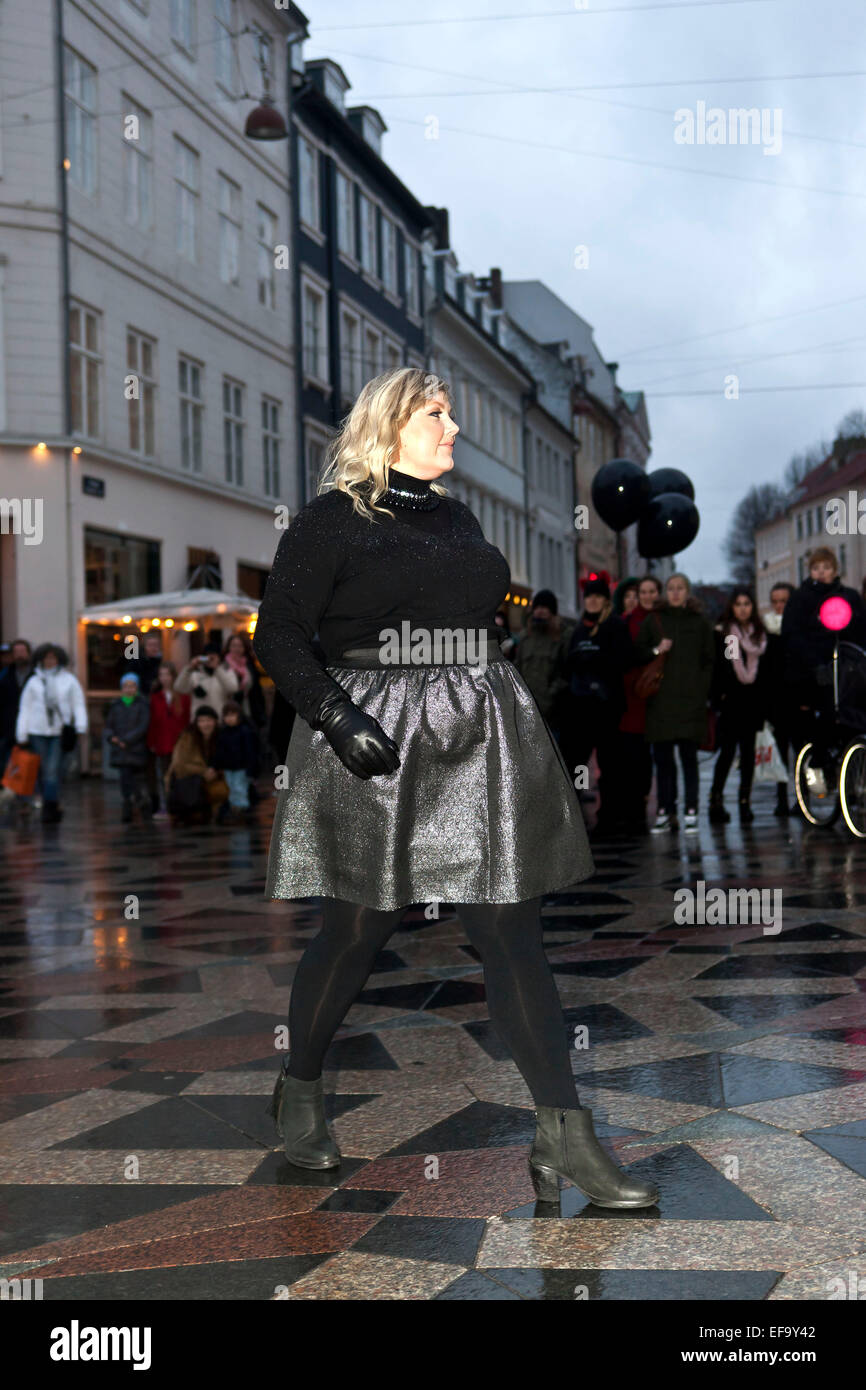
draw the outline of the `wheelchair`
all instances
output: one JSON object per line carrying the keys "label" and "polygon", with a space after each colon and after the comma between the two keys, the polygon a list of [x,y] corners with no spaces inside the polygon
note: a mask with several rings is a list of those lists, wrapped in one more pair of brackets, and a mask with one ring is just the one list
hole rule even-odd
{"label": "wheelchair", "polygon": [[816,681],[831,691],[833,700],[815,712],[812,738],[800,748],[796,758],[794,778],[797,801],[804,817],[812,826],[831,827],[842,816],[850,832],[858,838],[866,839],[866,650],[851,642],[837,640],[830,663],[816,670]]}

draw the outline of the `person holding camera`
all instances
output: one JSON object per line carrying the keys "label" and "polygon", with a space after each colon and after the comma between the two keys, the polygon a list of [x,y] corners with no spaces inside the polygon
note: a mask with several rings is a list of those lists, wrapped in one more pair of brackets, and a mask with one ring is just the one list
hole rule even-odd
{"label": "person holding camera", "polygon": [[201,655],[193,658],[182,670],[175,685],[175,690],[180,694],[191,695],[191,722],[195,723],[197,712],[203,705],[220,711],[226,701],[238,696],[238,678],[234,671],[222,662],[222,652],[218,643],[209,641]]}

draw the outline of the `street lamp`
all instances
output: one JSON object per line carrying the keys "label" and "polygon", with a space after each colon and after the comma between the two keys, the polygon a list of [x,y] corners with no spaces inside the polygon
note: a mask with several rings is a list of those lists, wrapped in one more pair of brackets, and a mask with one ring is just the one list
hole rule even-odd
{"label": "street lamp", "polygon": [[262,78],[263,94],[260,104],[251,111],[245,123],[245,137],[252,139],[266,141],[287,139],[289,133],[286,121],[274,104],[270,93],[269,78],[270,35],[257,30],[258,48],[257,60]]}

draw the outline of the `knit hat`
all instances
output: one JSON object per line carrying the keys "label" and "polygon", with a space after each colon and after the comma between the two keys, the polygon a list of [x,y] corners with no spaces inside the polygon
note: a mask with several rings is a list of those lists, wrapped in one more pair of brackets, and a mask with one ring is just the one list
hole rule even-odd
{"label": "knit hat", "polygon": [[606,581],[600,578],[595,578],[587,581],[583,587],[583,594],[584,598],[592,594],[597,594],[601,595],[606,599],[610,599],[610,588]]}
{"label": "knit hat", "polygon": [[137,673],[133,671],[129,671],[122,676],[120,680],[121,689],[126,681],[133,681],[138,689],[140,683],[140,679]]}
{"label": "knit hat", "polygon": [[547,607],[553,615],[558,614],[558,603],[555,595],[550,589],[543,589],[538,591],[532,601],[531,610],[535,610],[538,607]]}

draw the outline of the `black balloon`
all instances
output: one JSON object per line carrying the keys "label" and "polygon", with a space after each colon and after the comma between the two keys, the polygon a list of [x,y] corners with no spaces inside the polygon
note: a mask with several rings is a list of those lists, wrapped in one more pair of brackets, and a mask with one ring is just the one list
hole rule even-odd
{"label": "black balloon", "polygon": [[663,494],[674,493],[683,495],[694,501],[695,497],[694,487],[688,476],[680,470],[668,467],[655,470],[648,474],[649,486],[649,495],[653,497]]}
{"label": "black balloon", "polygon": [[601,520],[614,531],[621,531],[637,521],[649,496],[649,485],[647,473],[635,463],[624,459],[615,459],[602,466],[595,475],[591,490],[592,502]]}
{"label": "black balloon", "polygon": [[638,551],[641,556],[648,559],[668,557],[677,554],[687,548],[695,538],[699,529],[699,513],[693,501],[679,493],[664,493],[650,499],[641,513],[638,524]]}

